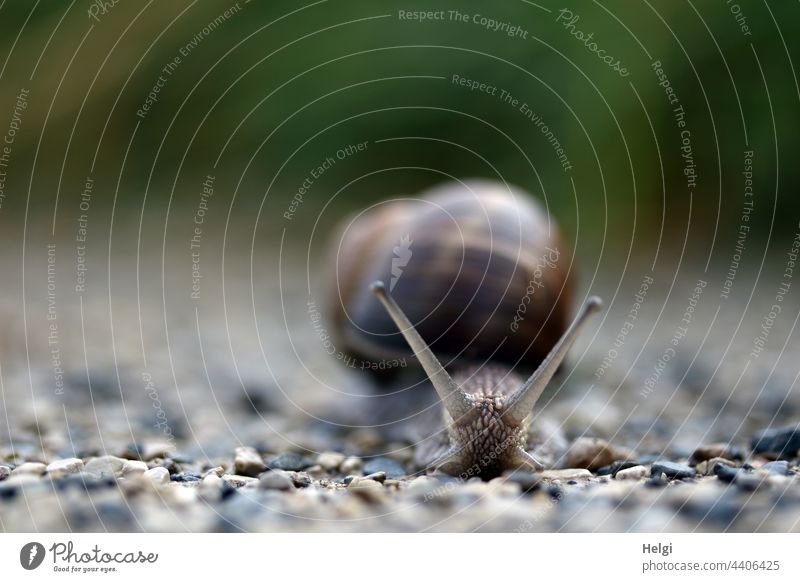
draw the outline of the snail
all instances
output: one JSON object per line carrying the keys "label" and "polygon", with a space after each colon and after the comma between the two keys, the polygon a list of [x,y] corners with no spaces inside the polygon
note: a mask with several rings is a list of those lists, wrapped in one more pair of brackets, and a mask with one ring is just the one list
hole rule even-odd
{"label": "snail", "polygon": [[[437,186],[413,199],[402,199],[380,204],[345,223],[334,251],[331,293],[333,327],[340,342],[351,354],[369,360],[415,356],[436,396],[433,414],[415,413],[415,461],[419,468],[488,479],[521,467],[538,471],[553,464],[567,447],[558,425],[533,414],[533,408],[591,314],[601,309],[601,299],[589,296],[576,318],[568,326],[568,312],[571,295],[570,268],[562,259],[568,256],[557,227],[537,201],[524,191],[501,183],[474,180]],[[411,409],[416,398],[424,409],[426,400],[417,386],[397,392],[389,401],[394,410]],[[533,370],[526,378],[518,370]]]}

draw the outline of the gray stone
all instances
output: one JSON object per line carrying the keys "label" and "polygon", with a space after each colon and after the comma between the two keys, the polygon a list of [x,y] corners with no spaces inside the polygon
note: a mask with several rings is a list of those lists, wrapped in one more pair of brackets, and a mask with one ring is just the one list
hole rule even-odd
{"label": "gray stone", "polygon": [[65,459],[54,461],[47,465],[46,471],[49,476],[57,478],[72,474],[78,473],[84,468],[84,462],[78,458],[69,458]]}
{"label": "gray stone", "polygon": [[647,477],[648,471],[646,467],[641,465],[639,465],[623,469],[617,472],[614,478],[618,480],[640,480]]}
{"label": "gray stone", "polygon": [[304,472],[293,472],[288,472],[292,481],[297,488],[304,488],[310,486],[312,483],[312,478],[308,473]]}
{"label": "gray stone", "polygon": [[47,467],[44,463],[36,462],[25,462],[15,468],[11,473],[16,476],[21,475],[29,475],[40,476],[44,474]]}
{"label": "gray stone", "polygon": [[285,471],[300,471],[309,467],[313,464],[301,455],[297,453],[285,453],[272,458],[266,466],[270,469],[277,469]]}
{"label": "gray stone", "polygon": [[294,488],[294,484],[290,475],[285,471],[277,469],[273,469],[266,472],[262,475],[259,481],[259,487],[263,489],[282,490],[289,490]]}
{"label": "gray stone", "polygon": [[729,460],[739,460],[743,458],[741,451],[736,447],[728,443],[715,443],[701,446],[695,449],[691,456],[693,464],[709,460],[713,458],[721,458]]}
{"label": "gray stone", "polygon": [[789,465],[787,461],[774,461],[764,464],[760,469],[770,474],[775,475],[783,475],[785,476],[790,474]]}
{"label": "gray stone", "polygon": [[243,446],[245,447],[237,447],[235,451],[235,459],[234,464],[236,473],[244,476],[255,477],[265,471],[267,467],[259,453],[252,447]]}
{"label": "gray stone", "polygon": [[695,468],[697,473],[701,475],[715,475],[716,466],[721,465],[729,467],[737,467],[736,463],[727,459],[716,457],[700,463]]}
{"label": "gray stone", "polygon": [[166,468],[162,467],[155,467],[144,472],[143,476],[155,484],[160,485],[164,485],[170,483],[170,476],[169,472]]}
{"label": "gray stone", "polygon": [[779,456],[790,457],[794,457],[800,449],[800,425],[763,430],[756,433],[751,440],[751,446],[753,453],[759,454],[768,453]]}
{"label": "gray stone", "polygon": [[142,461],[132,460],[127,460],[123,465],[121,472],[121,477],[129,478],[138,475],[142,475],[149,469],[146,463]]}
{"label": "gray stone", "polygon": [[141,458],[145,461],[149,461],[158,458],[164,458],[169,456],[175,449],[174,445],[168,442],[151,442],[143,444]]}
{"label": "gray stone", "polygon": [[100,479],[107,478],[114,478],[121,470],[126,460],[110,455],[96,457],[91,459],[85,464],[84,471],[92,476]]}
{"label": "gray stone", "polygon": [[363,463],[361,459],[357,457],[347,457],[341,464],[339,468],[340,472],[344,474],[353,474],[362,472]]}
{"label": "gray stone", "polygon": [[655,477],[663,475],[670,479],[680,479],[693,477],[696,475],[696,471],[687,465],[666,461],[654,462],[651,468],[651,476]]}
{"label": "gray stone", "polygon": [[240,488],[254,484],[258,484],[258,479],[256,478],[246,476],[226,474],[222,476],[222,480],[228,484],[235,488]]}
{"label": "gray stone", "polygon": [[548,470],[544,471],[537,474],[541,479],[564,481],[583,479],[588,479],[593,477],[592,473],[586,469],[577,468],[579,469]]}
{"label": "gray stone", "polygon": [[346,458],[344,454],[336,452],[323,452],[318,455],[317,462],[322,468],[329,472],[335,472]]}

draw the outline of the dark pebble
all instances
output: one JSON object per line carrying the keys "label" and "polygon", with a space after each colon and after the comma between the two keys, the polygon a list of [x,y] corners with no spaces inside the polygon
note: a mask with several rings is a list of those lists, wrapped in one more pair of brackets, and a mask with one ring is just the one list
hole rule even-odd
{"label": "dark pebble", "polygon": [[659,476],[662,474],[671,479],[680,479],[694,477],[697,472],[689,466],[667,461],[660,461],[653,464],[651,468],[651,477]]}
{"label": "dark pebble", "polygon": [[389,458],[379,457],[368,460],[364,463],[363,470],[364,474],[369,474],[383,472],[387,478],[396,478],[406,476],[406,471],[402,464]]}
{"label": "dark pebble", "polygon": [[351,475],[347,476],[343,479],[343,484],[347,486],[348,485],[353,481],[355,477]]}
{"label": "dark pebble", "polygon": [[312,483],[312,479],[307,473],[303,472],[296,472],[291,475],[291,479],[295,487],[300,488],[304,488],[310,486]]}
{"label": "dark pebble", "polygon": [[714,472],[718,479],[723,482],[727,483],[731,483],[735,481],[738,475],[741,471],[741,469],[730,467],[720,463],[714,466]]}
{"label": "dark pebble", "polygon": [[764,430],[756,433],[751,440],[751,446],[753,453],[759,454],[768,453],[777,455],[783,457],[795,457],[800,447],[800,425]]}
{"label": "dark pebble", "polygon": [[611,464],[601,468],[597,470],[596,474],[599,476],[603,476],[608,475],[615,476],[619,471],[639,465],[640,463],[632,461],[627,460],[623,461],[617,461]]}
{"label": "dark pebble", "polygon": [[773,461],[767,463],[762,466],[762,469],[772,474],[779,475],[790,475],[789,465],[787,461]]}
{"label": "dark pebble", "polygon": [[171,480],[178,482],[195,482],[199,481],[203,478],[200,474],[193,472],[184,472],[171,475]]}
{"label": "dark pebble", "polygon": [[703,461],[718,457],[734,461],[740,461],[744,459],[744,455],[739,447],[732,444],[716,443],[698,447],[692,452],[689,461],[692,467]]}
{"label": "dark pebble", "polygon": [[288,471],[300,471],[310,467],[313,463],[298,453],[285,453],[275,457],[266,465],[270,469],[278,469]]}

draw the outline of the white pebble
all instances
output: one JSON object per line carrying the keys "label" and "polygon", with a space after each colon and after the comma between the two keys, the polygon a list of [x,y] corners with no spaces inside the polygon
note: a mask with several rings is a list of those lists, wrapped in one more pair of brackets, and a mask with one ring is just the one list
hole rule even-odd
{"label": "white pebble", "polygon": [[144,461],[128,460],[123,465],[121,473],[123,477],[129,478],[138,475],[143,475],[148,469],[147,465]]}
{"label": "white pebble", "polygon": [[79,472],[83,469],[84,465],[83,461],[78,458],[68,458],[66,459],[58,460],[54,461],[47,465],[46,469],[46,473],[52,477],[61,477]]}
{"label": "white pebble", "polygon": [[156,484],[164,484],[169,483],[170,479],[169,471],[163,467],[155,467],[144,472],[143,476]]}
{"label": "white pebble", "polygon": [[621,470],[617,472],[615,478],[618,480],[639,480],[646,477],[648,473],[647,467],[640,465]]}

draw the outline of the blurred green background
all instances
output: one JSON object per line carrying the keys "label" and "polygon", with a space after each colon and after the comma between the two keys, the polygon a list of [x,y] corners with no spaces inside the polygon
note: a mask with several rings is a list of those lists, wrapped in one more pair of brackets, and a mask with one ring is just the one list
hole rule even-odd
{"label": "blurred green background", "polygon": [[[542,197],[573,238],[579,227],[592,239],[627,245],[635,238],[688,236],[732,243],[742,207],[744,150],[754,150],[755,206],[751,222],[761,233],[795,230],[800,203],[797,193],[800,103],[796,73],[800,24],[794,2],[617,1],[557,3],[506,2],[293,2],[267,1],[75,2],[7,0],[0,11],[0,129],[11,118],[19,90],[30,89],[28,107],[14,147],[0,220],[10,221],[25,210],[52,216],[58,196],[57,229],[75,221],[85,178],[92,175],[96,185],[92,213],[125,213],[165,216],[166,208],[195,207],[204,176],[215,175],[216,220],[257,221],[268,230],[288,225],[281,216],[312,168],[347,144],[368,141],[369,148],[324,172],[305,196],[292,222],[309,224],[320,216],[324,225],[372,200],[415,192],[448,176],[500,176]],[[660,61],[686,113],[698,178],[694,192],[687,190],[675,116],[651,64]],[[454,74],[504,89],[538,113],[562,145],[573,169],[565,172],[543,133],[515,107],[494,96],[453,84]],[[630,73],[620,77],[570,32],[592,33],[598,46],[621,61]],[[446,19],[421,22],[402,19],[398,11],[443,10]],[[514,37],[472,20],[476,14],[520,28]],[[136,115],[161,75],[167,78],[145,118]],[[568,29],[559,18],[564,7],[580,18]],[[162,70],[183,51],[187,53],[167,76]],[[448,11],[456,9],[469,16],[467,22],[450,19]],[[308,238],[307,228],[290,230],[289,237]]]}

